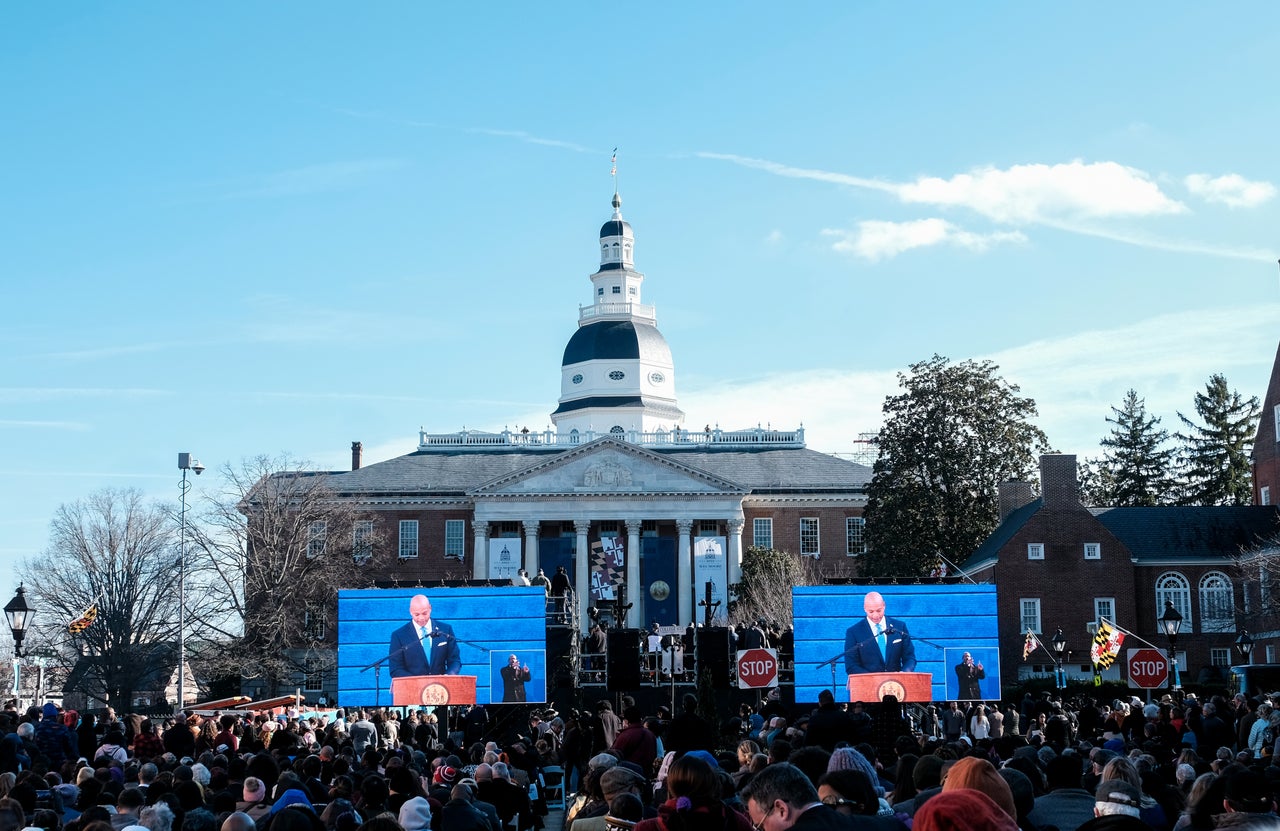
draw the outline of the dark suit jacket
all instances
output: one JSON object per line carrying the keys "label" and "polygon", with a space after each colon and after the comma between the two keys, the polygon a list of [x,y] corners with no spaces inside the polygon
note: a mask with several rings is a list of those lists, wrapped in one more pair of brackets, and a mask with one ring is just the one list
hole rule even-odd
{"label": "dark suit jacket", "polygon": [[531,672],[520,667],[513,667],[505,664],[500,671],[504,689],[503,702],[522,702],[527,701],[525,683],[531,680]]}
{"label": "dark suit jacket", "polygon": [[883,622],[894,630],[892,635],[887,635],[886,655],[882,656],[877,641],[872,635],[870,626],[864,617],[847,630],[845,642],[846,674],[882,672],[914,671],[917,663],[910,634],[902,621],[886,617]]}
{"label": "dark suit jacket", "polygon": [[955,666],[955,670],[959,683],[959,693],[958,698],[964,700],[981,700],[982,696],[979,681],[985,678],[985,671],[978,668],[976,664],[969,666],[962,663]]}
{"label": "dark suit jacket", "polygon": [[389,648],[390,660],[390,674],[392,678],[408,676],[454,674],[460,674],[461,668],[460,652],[451,625],[432,620],[432,628],[443,635],[432,639],[431,656],[427,656],[424,649],[424,643],[420,641],[414,624],[410,622],[392,632]]}

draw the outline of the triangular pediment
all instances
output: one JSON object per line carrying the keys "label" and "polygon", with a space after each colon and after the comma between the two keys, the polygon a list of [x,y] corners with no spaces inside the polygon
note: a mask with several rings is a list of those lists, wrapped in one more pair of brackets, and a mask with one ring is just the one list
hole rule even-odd
{"label": "triangular pediment", "polygon": [[629,443],[610,438],[601,438],[481,485],[470,492],[475,497],[558,495],[605,496],[633,494],[671,494],[704,495],[746,494],[749,490],[736,483]]}

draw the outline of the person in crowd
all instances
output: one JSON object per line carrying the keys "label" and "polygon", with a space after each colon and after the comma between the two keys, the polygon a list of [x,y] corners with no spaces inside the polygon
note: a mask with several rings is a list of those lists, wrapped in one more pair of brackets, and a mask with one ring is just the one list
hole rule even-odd
{"label": "person in crowd", "polygon": [[635,831],[753,831],[752,824],[742,815],[726,805],[722,798],[722,787],[720,779],[711,765],[698,754],[686,754],[673,762],[669,768],[665,780],[667,799],[658,809],[658,817],[637,822]]}

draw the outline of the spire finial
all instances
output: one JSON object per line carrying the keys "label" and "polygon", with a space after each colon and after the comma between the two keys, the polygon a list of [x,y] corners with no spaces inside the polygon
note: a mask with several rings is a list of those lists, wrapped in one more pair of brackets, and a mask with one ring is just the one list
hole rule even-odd
{"label": "spire finial", "polygon": [[621,202],[617,182],[617,147],[614,147],[611,159],[611,176],[614,180],[614,191],[612,203],[614,209],[613,220],[621,220],[620,208]]}

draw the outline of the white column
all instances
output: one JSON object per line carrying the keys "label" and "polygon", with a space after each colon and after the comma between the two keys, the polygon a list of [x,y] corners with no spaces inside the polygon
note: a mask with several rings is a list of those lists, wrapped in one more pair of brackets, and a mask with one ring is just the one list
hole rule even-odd
{"label": "white column", "polygon": [[525,553],[524,558],[524,567],[528,572],[531,578],[536,577],[539,567],[539,557],[540,553],[538,548],[540,524],[538,520],[524,520],[523,524]]}
{"label": "white column", "polygon": [[473,568],[473,579],[486,579],[488,575],[488,562],[487,539],[489,527],[489,522],[473,521],[474,545]]}
{"label": "white column", "polygon": [[641,576],[640,565],[642,520],[626,520],[627,540],[626,581],[626,602],[632,605],[627,614],[627,625],[631,628],[639,628],[641,624]]}
{"label": "white column", "polygon": [[691,563],[690,539],[693,521],[686,519],[676,520],[678,535],[676,551],[677,564],[678,618],[679,625],[685,626],[693,620],[693,597]]}
{"label": "white column", "polygon": [[578,602],[578,609],[581,631],[587,632],[590,624],[587,611],[590,605],[590,579],[588,539],[587,537],[591,524],[590,520],[574,520],[574,526],[576,534],[575,563],[575,584],[574,589],[577,594]]}
{"label": "white column", "polygon": [[[742,576],[741,570],[742,558],[742,534],[744,526],[744,519],[729,518],[727,524],[729,534],[727,558],[728,570],[727,578],[730,585],[741,582]],[[727,617],[729,609],[725,608],[719,611]],[[729,592],[726,591],[726,605],[729,599]]]}

